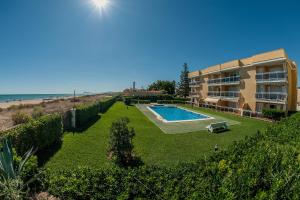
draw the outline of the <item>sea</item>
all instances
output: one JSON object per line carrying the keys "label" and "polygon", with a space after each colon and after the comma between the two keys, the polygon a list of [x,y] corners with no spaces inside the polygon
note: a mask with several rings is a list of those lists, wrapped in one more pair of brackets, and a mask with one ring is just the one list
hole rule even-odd
{"label": "sea", "polygon": [[56,99],[66,97],[73,96],[73,94],[0,94],[0,102],[20,101],[25,100],[29,100],[46,99]]}

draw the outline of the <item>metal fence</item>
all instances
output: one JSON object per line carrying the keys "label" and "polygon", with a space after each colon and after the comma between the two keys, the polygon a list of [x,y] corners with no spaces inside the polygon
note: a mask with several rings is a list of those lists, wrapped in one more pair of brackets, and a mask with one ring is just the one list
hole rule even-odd
{"label": "metal fence", "polygon": [[208,81],[208,85],[217,84],[226,84],[239,83],[240,81],[240,77],[239,75],[237,76],[233,76],[221,78],[209,79]]}
{"label": "metal fence", "polygon": [[208,96],[213,97],[223,97],[232,98],[236,98],[240,97],[240,92],[238,91],[209,91],[208,94]]}
{"label": "metal fence", "polygon": [[256,75],[256,82],[260,83],[267,82],[274,82],[283,81],[287,81],[287,72],[285,71],[278,71],[274,72],[270,72],[258,73]]}

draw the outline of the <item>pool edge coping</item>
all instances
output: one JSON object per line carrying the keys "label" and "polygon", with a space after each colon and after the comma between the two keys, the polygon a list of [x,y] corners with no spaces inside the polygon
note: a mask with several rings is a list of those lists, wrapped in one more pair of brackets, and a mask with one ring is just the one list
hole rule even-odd
{"label": "pool edge coping", "polygon": [[[148,110],[156,116],[158,120],[159,120],[165,123],[172,123],[189,122],[202,121],[207,120],[211,120],[216,118],[209,116],[208,115],[197,112],[184,108],[183,107],[171,104],[173,106],[179,108],[183,110],[197,114],[200,114],[208,118],[202,119],[197,119],[185,120],[181,120],[169,121],[164,118],[158,113],[151,108],[149,107],[152,105],[146,106]],[[166,106],[164,103],[163,106]]]}

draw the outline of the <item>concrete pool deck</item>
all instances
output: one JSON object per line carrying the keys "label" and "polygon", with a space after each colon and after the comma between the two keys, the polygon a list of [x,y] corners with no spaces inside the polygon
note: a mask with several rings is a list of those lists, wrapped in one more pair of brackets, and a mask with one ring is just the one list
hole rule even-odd
{"label": "concrete pool deck", "polygon": [[[136,104],[135,106],[146,116],[157,126],[165,133],[167,134],[171,134],[186,133],[200,131],[205,131],[208,129],[206,128],[209,124],[213,123],[225,121],[229,124],[229,129],[231,125],[239,124],[241,122],[239,122],[215,115],[209,114],[208,116],[212,117],[215,119],[211,119],[196,121],[187,121],[170,123],[166,123],[158,119],[147,107],[150,104]],[[190,109],[188,109],[194,112],[197,112],[197,111]],[[199,113],[201,114],[201,112],[198,112]]]}

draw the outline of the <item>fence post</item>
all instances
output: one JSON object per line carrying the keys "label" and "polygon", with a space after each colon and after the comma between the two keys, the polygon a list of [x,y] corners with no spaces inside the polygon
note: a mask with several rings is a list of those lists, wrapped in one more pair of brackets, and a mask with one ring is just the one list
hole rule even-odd
{"label": "fence post", "polygon": [[74,130],[76,127],[76,109],[74,108],[72,109],[71,110],[71,126]]}

